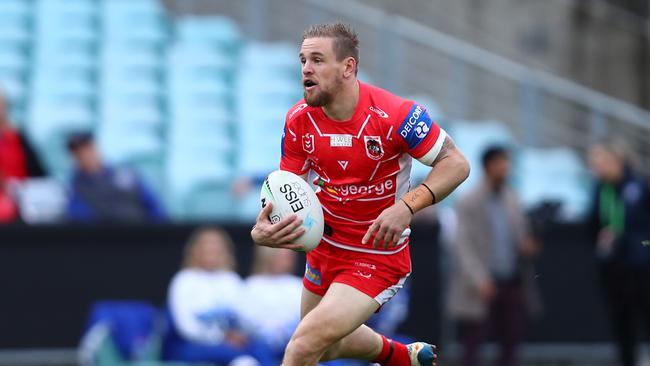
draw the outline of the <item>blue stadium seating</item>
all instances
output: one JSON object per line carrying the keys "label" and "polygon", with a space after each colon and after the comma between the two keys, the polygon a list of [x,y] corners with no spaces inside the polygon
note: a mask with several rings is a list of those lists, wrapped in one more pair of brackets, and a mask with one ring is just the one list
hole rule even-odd
{"label": "blue stadium seating", "polygon": [[470,164],[471,168],[471,172],[466,182],[457,189],[447,203],[452,203],[454,198],[471,188],[480,181],[483,175],[481,164],[481,157],[484,150],[491,145],[496,144],[512,148],[515,148],[515,140],[511,133],[503,123],[496,121],[450,121],[446,130],[453,138],[456,144],[463,152]]}
{"label": "blue stadium seating", "polygon": [[520,151],[516,158],[515,173],[515,183],[521,196],[523,204],[530,209],[545,202],[557,202],[561,204],[560,213],[563,220],[575,220],[581,218],[587,212],[590,200],[589,193],[589,177],[584,164],[573,150],[566,148],[557,148],[545,149],[525,148]]}
{"label": "blue stadium seating", "polygon": [[196,17],[186,16],[178,19],[176,23],[176,38],[180,43],[189,44],[197,44],[212,45],[218,47],[224,51],[230,53],[236,53],[239,49],[242,38],[239,28],[233,19],[223,16],[214,16]]}
{"label": "blue stadium seating", "polygon": [[[296,45],[289,43],[246,41],[233,18],[219,16],[170,18],[159,0],[1,0],[0,7],[0,88],[11,101],[11,114],[43,155],[47,168],[56,177],[65,178],[70,168],[70,160],[64,146],[66,134],[80,130],[96,131],[101,150],[110,162],[134,165],[167,200],[173,214],[184,219],[227,218],[253,219],[258,209],[258,191],[254,190],[244,197],[232,198],[231,185],[235,177],[259,178],[278,168],[285,113],[302,95]],[[572,217],[583,211],[586,198],[578,192],[584,185],[582,163],[567,152],[525,150],[517,161],[525,175],[518,175],[515,181],[529,206],[546,199],[559,199],[565,202],[566,217]],[[485,147],[494,143],[515,146],[515,140],[505,126],[495,121],[447,121],[434,100],[427,96],[416,95],[409,97],[427,107],[432,118],[452,135],[473,166],[471,176],[459,191],[467,190],[481,178],[480,155]],[[422,181],[430,168],[414,161],[412,170],[413,182]],[[543,184],[542,174],[562,176],[551,189]],[[556,162],[552,172],[548,166],[537,169],[539,165],[551,160]],[[362,69],[359,75],[360,80],[371,82]]]}

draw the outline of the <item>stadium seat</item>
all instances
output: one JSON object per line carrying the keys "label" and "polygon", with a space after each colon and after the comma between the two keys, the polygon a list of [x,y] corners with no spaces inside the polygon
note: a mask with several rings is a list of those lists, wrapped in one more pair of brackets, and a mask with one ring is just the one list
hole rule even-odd
{"label": "stadium seat", "polygon": [[26,97],[27,92],[27,88],[24,77],[24,73],[15,70],[3,68],[0,60],[0,94],[1,94],[7,97],[12,105],[22,105]]}
{"label": "stadium seat", "polygon": [[40,69],[38,74],[34,77],[31,88],[32,97],[36,101],[43,99],[69,100],[74,102],[93,103],[96,95],[96,87],[94,81],[86,77],[82,74],[73,74],[65,72],[58,75],[56,74],[57,70],[53,70],[48,73],[49,70]]}
{"label": "stadium seat", "polygon": [[167,18],[160,2],[147,0],[116,0],[102,2],[103,25],[105,37],[113,41],[136,42],[146,43],[154,45],[163,45],[169,37],[169,28]]}
{"label": "stadium seat", "polygon": [[169,64],[172,68],[189,69],[207,69],[216,72],[233,72],[235,65],[233,58],[229,55],[207,49],[194,47],[190,48],[182,47],[181,48],[175,47],[170,50],[168,60]]}
{"label": "stadium seat", "polygon": [[127,43],[111,43],[104,45],[100,53],[101,64],[105,68],[119,69],[121,68],[132,67],[156,69],[161,69],[164,65],[164,60],[161,54],[154,48],[149,49],[131,46]]}
{"label": "stadium seat", "polygon": [[216,46],[229,53],[236,54],[239,48],[241,40],[241,35],[238,27],[234,20],[228,17],[220,16],[207,16],[199,17],[187,16],[180,18],[175,22],[176,26],[175,30],[177,42],[188,44],[208,44]]}
{"label": "stadium seat", "polygon": [[230,192],[230,186],[233,176],[234,166],[216,144],[212,144],[194,148],[182,149],[178,148],[170,150],[170,156],[167,163],[167,181],[169,185],[169,200],[168,205],[176,217],[183,219],[221,219],[231,217],[234,211],[232,198]]}
{"label": "stadium seat", "polygon": [[154,361],[159,358],[160,349],[160,339],[157,331],[158,313],[157,309],[146,303],[138,301],[102,301],[94,304],[91,309],[87,327],[81,343],[80,352],[80,364],[85,365],[130,365],[129,361]]}
{"label": "stadium seat", "polygon": [[260,64],[260,60],[264,60],[263,65],[267,71],[281,69],[289,70],[295,72],[296,77],[300,76],[299,72],[300,68],[298,55],[299,51],[297,46],[291,43],[283,42],[272,43],[268,42],[249,42],[243,47],[241,55],[241,63],[243,67],[258,65]]}
{"label": "stadium seat", "polygon": [[2,32],[0,32],[0,44],[24,44],[31,41],[31,33],[29,29],[26,25],[26,21],[19,18],[6,18],[0,18],[0,27],[2,27]]}
{"label": "stadium seat", "polygon": [[143,13],[164,15],[164,10],[160,0],[111,0],[111,1],[102,1],[103,12],[108,13]]}
{"label": "stadium seat", "polygon": [[229,108],[231,107],[231,100],[228,98],[203,94],[204,93],[198,94],[191,93],[183,95],[179,95],[174,93],[169,94],[174,97],[170,102],[169,108],[170,120],[172,121],[189,118],[194,118],[202,113],[208,116],[213,116],[216,118],[220,118],[225,113],[232,115]]}
{"label": "stadium seat", "polygon": [[98,13],[97,1],[93,0],[35,0],[37,14],[48,17],[52,14],[59,14],[64,13],[73,14],[78,17],[91,16],[96,16]]}
{"label": "stadium seat", "polygon": [[[506,125],[498,121],[451,121],[446,130],[463,152],[472,167],[470,175],[466,181],[454,192],[453,196],[455,197],[471,188],[480,181],[483,175],[481,167],[481,156],[485,149],[494,144],[502,145],[508,147],[514,147],[515,143],[514,138]],[[453,202],[453,199],[445,201]]]}
{"label": "stadium seat", "polygon": [[546,202],[556,202],[561,204],[560,211],[561,219],[570,221],[580,219],[587,212],[590,200],[589,191],[589,177],[585,166],[575,152],[567,148],[542,149],[524,148],[517,157],[514,171],[515,175],[515,184],[520,193],[523,204],[528,208],[533,208]]}
{"label": "stadium seat", "polygon": [[32,11],[32,1],[18,0],[4,0],[0,2],[0,12],[3,16],[19,18],[30,18]]}
{"label": "stadium seat", "polygon": [[96,8],[94,2],[74,0],[66,1],[55,0],[51,1],[41,1],[37,2],[34,26],[36,45],[47,44],[57,41],[62,41],[65,43],[81,43],[93,45],[99,41],[99,20]]}
{"label": "stadium seat", "polygon": [[65,144],[68,133],[93,130],[95,118],[94,112],[90,106],[78,100],[62,99],[39,99],[31,102],[27,111],[27,120],[26,129],[49,173],[58,178],[65,179],[70,171],[71,163]]}
{"label": "stadium seat", "polygon": [[418,103],[428,110],[428,112],[433,121],[434,121],[440,126],[444,128],[444,124],[445,122],[443,114],[438,103],[434,99],[429,96],[421,94],[414,95],[406,96],[407,99],[412,100]]}

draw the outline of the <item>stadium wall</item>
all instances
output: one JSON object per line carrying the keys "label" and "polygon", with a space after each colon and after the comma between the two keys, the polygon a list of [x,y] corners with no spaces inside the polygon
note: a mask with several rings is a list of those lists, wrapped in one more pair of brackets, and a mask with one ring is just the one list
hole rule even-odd
{"label": "stadium wall", "polygon": [[[0,287],[3,291],[0,303],[0,349],[15,348],[67,348],[76,346],[83,331],[88,310],[93,302],[102,299],[141,299],[159,306],[164,304],[168,283],[178,268],[184,243],[194,226],[141,226],[121,227],[109,226],[41,227],[11,226],[0,229]],[[609,333],[596,285],[596,275],[590,246],[584,243],[582,227],[574,225],[549,227],[543,235],[545,245],[537,265],[536,280],[541,288],[545,311],[533,323],[526,339],[531,342],[607,342]],[[411,308],[409,318],[400,328],[400,332],[439,343],[452,337],[450,324],[442,309],[443,298],[440,248],[437,241],[437,226],[419,224],[414,226],[411,251],[414,270],[411,279]],[[236,241],[239,270],[245,276],[250,265],[253,246],[249,236],[250,227],[242,225],[224,225]],[[296,273],[301,274],[302,262]]]}

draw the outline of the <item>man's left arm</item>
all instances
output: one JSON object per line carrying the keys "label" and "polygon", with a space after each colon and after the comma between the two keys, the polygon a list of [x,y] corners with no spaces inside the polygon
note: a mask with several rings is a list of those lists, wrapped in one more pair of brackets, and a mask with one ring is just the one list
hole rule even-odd
{"label": "man's left arm", "polygon": [[445,135],[440,149],[430,164],[432,169],[422,183],[407,193],[394,205],[383,211],[373,223],[362,240],[364,244],[368,244],[374,233],[373,247],[381,246],[388,247],[397,243],[403,231],[409,224],[413,214],[444,199],[469,176],[470,166],[460,150],[456,146],[450,136]]}
{"label": "man's left arm", "polygon": [[441,148],[438,154],[431,164],[432,169],[422,183],[402,197],[411,208],[416,212],[428,206],[439,202],[448,196],[454,190],[469,176],[470,168],[469,164],[462,153],[456,146],[452,138],[446,134]]}

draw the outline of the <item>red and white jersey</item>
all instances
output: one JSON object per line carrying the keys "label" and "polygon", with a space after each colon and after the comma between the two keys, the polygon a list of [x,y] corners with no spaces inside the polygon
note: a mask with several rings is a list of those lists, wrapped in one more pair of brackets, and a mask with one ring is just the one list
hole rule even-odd
{"label": "red and white jersey", "polygon": [[326,226],[324,241],[340,248],[371,253],[388,254],[398,252],[409,243],[406,237],[399,245],[386,250],[362,244],[361,240],[371,224],[383,210],[391,206],[410,189],[411,156],[428,165],[432,164],[440,151],[446,135],[444,131],[432,121],[427,112],[421,105],[401,98],[379,88],[359,82],[359,100],[352,118],[347,121],[336,121],[329,119],[321,107],[309,107],[303,99],[287,112],[283,138],[280,168],[302,176],[312,170],[316,176],[314,184],[318,186],[317,195],[323,207]]}

